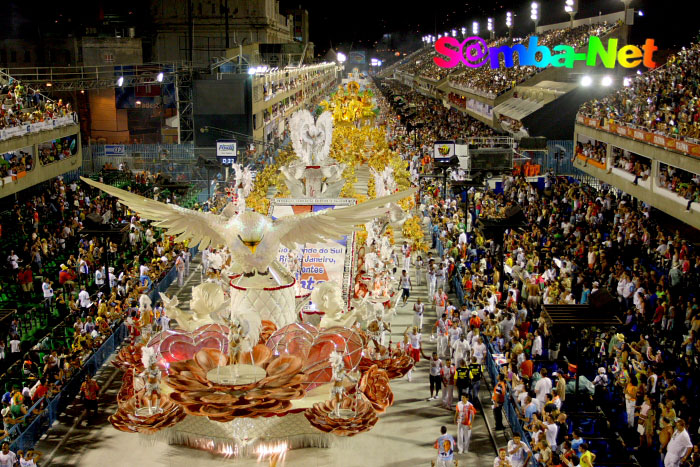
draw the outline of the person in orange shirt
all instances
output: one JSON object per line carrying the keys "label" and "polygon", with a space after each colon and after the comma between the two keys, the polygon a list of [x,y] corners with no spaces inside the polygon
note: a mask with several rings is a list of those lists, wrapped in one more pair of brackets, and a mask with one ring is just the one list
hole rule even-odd
{"label": "person in orange shirt", "polygon": [[533,368],[533,361],[530,359],[526,357],[526,360],[521,363],[520,368],[523,377],[529,379],[531,379],[533,374],[534,369]]}
{"label": "person in orange shirt", "polygon": [[632,428],[634,427],[635,413],[636,401],[638,390],[636,382],[636,378],[629,378],[628,383],[625,388],[625,402],[627,417],[627,421],[628,427]]}

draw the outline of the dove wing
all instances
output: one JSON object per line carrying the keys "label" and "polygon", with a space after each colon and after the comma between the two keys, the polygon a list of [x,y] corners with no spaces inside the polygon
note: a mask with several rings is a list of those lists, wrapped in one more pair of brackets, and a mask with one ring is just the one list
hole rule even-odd
{"label": "dove wing", "polygon": [[332,142],[333,126],[332,114],[329,112],[323,112],[316,122],[316,127],[323,133],[324,137],[323,144],[319,152],[316,156],[318,160],[323,161],[328,158],[330,152],[331,142]]}
{"label": "dove wing", "polygon": [[375,199],[353,206],[335,209],[327,209],[313,213],[291,216],[286,216],[275,220],[273,228],[278,236],[280,243],[289,248],[295,248],[297,244],[312,243],[335,239],[359,229],[355,226],[362,225],[377,217],[382,216],[387,212],[386,203],[397,202],[402,199],[413,195],[418,190],[413,188],[395,194]]}
{"label": "dove wing", "polygon": [[120,202],[139,214],[142,218],[155,221],[154,225],[165,229],[168,235],[176,236],[175,242],[190,240],[193,245],[199,244],[202,248],[206,248],[210,245],[227,244],[227,239],[223,234],[226,230],[227,219],[218,215],[190,210],[171,204],[162,203],[136,194],[82,177],[82,181],[107,193],[118,198]]}

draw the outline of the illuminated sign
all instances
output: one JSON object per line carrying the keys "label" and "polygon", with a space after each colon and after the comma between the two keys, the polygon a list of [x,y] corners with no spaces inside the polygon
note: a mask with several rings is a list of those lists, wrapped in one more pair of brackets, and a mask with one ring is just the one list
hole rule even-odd
{"label": "illuminated sign", "polygon": [[[461,42],[454,37],[446,36],[437,40],[434,47],[439,56],[433,58],[435,64],[442,68],[454,68],[461,63],[470,68],[477,68],[488,64],[493,70],[500,67],[502,57],[504,68],[515,67],[515,56],[517,55],[520,66],[535,66],[542,69],[547,66],[573,68],[575,62],[584,60],[587,66],[597,66],[598,59],[607,68],[614,68],[617,61],[622,67],[633,68],[642,64],[648,68],[655,68],[656,64],[653,60],[653,53],[658,50],[653,39],[647,39],[643,46],[625,45],[618,50],[618,39],[609,39],[606,48],[598,36],[589,37],[587,52],[576,52],[573,46],[561,44],[551,48],[538,44],[539,37],[535,36],[530,37],[527,46],[523,44],[507,45],[489,48],[485,41],[479,37],[467,37]],[[552,51],[561,53],[553,54]]]}

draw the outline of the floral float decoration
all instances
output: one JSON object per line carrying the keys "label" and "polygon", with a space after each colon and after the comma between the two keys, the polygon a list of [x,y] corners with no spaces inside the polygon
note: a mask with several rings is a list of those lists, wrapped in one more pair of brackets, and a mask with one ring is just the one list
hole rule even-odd
{"label": "floral float decoration", "polygon": [[303,398],[305,392],[302,386],[304,378],[301,359],[292,355],[282,355],[273,359],[271,350],[262,345],[256,345],[251,353],[242,355],[241,364],[254,365],[264,370],[264,378],[252,382],[241,384],[226,384],[210,379],[217,369],[230,364],[230,357],[220,351],[212,349],[203,349],[196,353],[193,359],[170,364],[169,375],[164,381],[173,390],[170,395],[170,399],[180,405],[188,415],[205,416],[213,421],[226,422],[239,417],[255,417],[283,413],[291,408],[291,400]]}

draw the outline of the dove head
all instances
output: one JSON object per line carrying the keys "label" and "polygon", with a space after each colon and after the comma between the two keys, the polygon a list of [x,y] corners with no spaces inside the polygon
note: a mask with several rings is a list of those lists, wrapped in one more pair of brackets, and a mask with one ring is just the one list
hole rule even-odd
{"label": "dove head", "polygon": [[262,240],[265,233],[270,227],[269,221],[265,216],[253,211],[243,211],[237,216],[236,221],[238,229],[238,239],[254,254],[257,247]]}

